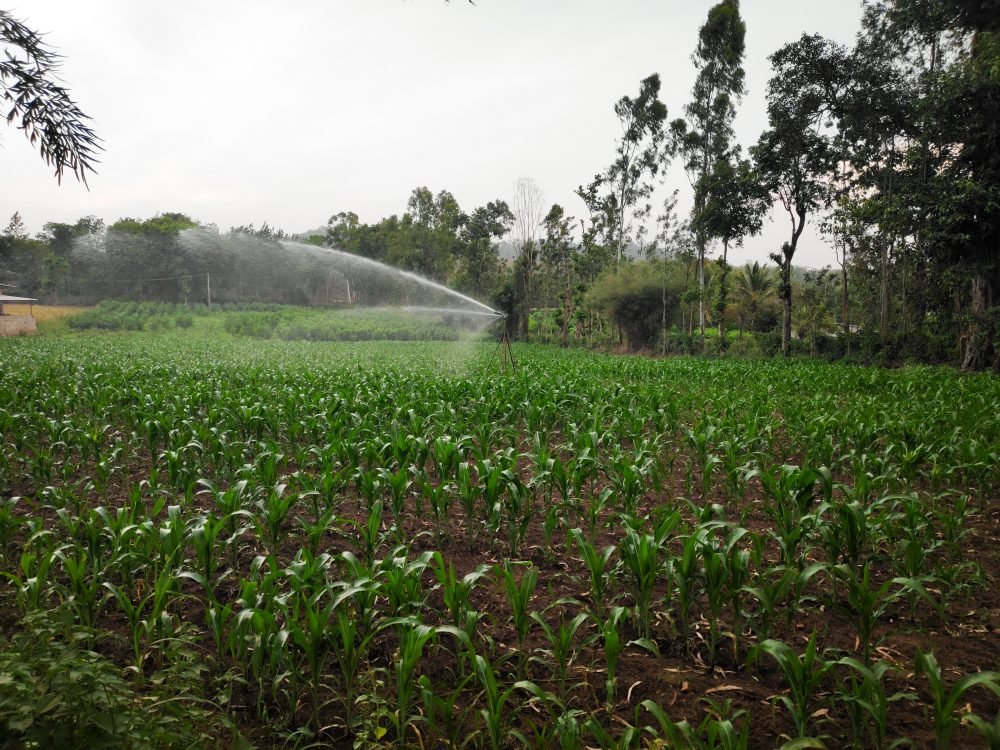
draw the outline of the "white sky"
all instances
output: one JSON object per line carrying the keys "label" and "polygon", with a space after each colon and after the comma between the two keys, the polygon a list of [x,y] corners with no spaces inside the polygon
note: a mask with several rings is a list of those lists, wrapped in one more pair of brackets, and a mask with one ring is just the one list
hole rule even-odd
{"label": "white sky", "polygon": [[[516,178],[532,176],[544,191],[547,204],[557,202],[578,218],[587,212],[573,190],[611,162],[619,128],[612,106],[621,95],[637,95],[640,79],[659,71],[670,119],[683,115],[695,74],[689,59],[712,0],[477,0],[475,7],[461,0],[286,0],[177,0],[155,3],[132,0],[23,0],[8,9],[66,57],[61,76],[105,143],[102,161],[87,190],[71,178],[60,185],[19,131],[0,127],[0,222],[18,210],[33,233],[46,221],[72,222],[91,213],[110,223],[124,216],[141,218],[175,210],[224,229],[253,221],[299,233],[321,225],[335,212],[353,210],[367,223],[403,211],[414,186],[451,190],[466,212],[495,198],[510,199]],[[746,149],[766,125],[764,91],[770,72],[767,55],[807,31],[850,44],[859,25],[860,0],[743,0],[741,11],[747,25],[747,95],[737,115],[737,136]],[[788,219],[778,213],[762,235],[731,255],[732,262],[766,258],[787,236]],[[832,248],[807,227],[795,261],[815,267],[835,263]],[[687,178],[675,163],[667,185],[682,188],[682,205],[691,202]]]}

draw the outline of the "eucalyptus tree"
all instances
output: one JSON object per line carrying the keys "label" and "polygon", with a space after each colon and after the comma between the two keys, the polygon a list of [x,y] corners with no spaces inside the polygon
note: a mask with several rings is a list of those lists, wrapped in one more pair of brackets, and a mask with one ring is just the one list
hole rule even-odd
{"label": "eucalyptus tree", "polygon": [[86,186],[88,172],[95,172],[96,156],[101,149],[98,137],[87,123],[89,119],[72,100],[66,88],[59,83],[60,56],[44,44],[40,36],[4,10],[0,10],[0,48],[4,54],[0,55],[0,98],[11,106],[6,115],[7,124],[16,123],[33,145],[37,144],[41,157],[48,165],[53,167],[58,182],[67,170]]}
{"label": "eucalyptus tree", "polygon": [[560,345],[565,348],[568,344],[568,331],[570,318],[573,314],[576,267],[579,261],[579,253],[578,248],[572,236],[572,229],[575,219],[567,215],[559,204],[554,204],[547,213],[543,222],[545,236],[541,244],[541,260],[553,278],[558,289],[561,306],[560,315]]}
{"label": "eucalyptus tree", "polygon": [[622,134],[616,146],[616,156],[613,162],[586,186],[579,186],[576,191],[590,211],[593,223],[603,229],[609,244],[615,249],[617,265],[621,265],[628,240],[631,220],[642,220],[649,216],[651,205],[647,202],[654,190],[654,180],[667,163],[669,152],[666,146],[666,129],[667,107],[659,99],[661,84],[659,75],[654,73],[641,81],[639,95],[634,99],[626,95],[616,102],[614,109],[622,128]]}
{"label": "eucalyptus tree", "polygon": [[539,249],[538,238],[544,215],[544,194],[534,179],[527,177],[521,177],[515,183],[511,211],[513,219],[511,229],[517,252],[515,267],[519,308],[518,322],[521,337],[527,339],[529,318],[532,305],[534,273],[537,265]]}
{"label": "eucalyptus tree", "polygon": [[461,245],[459,251],[462,262],[462,284],[469,292],[479,297],[484,297],[491,289],[499,274],[500,266],[496,241],[508,233],[515,217],[504,200],[495,200],[475,209],[464,221],[460,233]]}
{"label": "eucalyptus tree", "polygon": [[675,120],[671,125],[674,138],[684,159],[684,165],[695,188],[695,202],[692,219],[698,251],[698,280],[701,299],[699,306],[701,345],[705,345],[705,277],[704,266],[709,236],[702,216],[724,182],[711,180],[710,176],[720,160],[729,161],[736,105],[740,102],[745,91],[743,63],[746,26],[740,14],[739,0],[723,0],[710,9],[705,24],[700,28],[697,48],[692,57],[697,73],[691,101],[685,108],[686,119]]}
{"label": "eucalyptus tree", "polygon": [[803,35],[798,41],[785,45],[769,57],[775,71],[767,86],[767,107],[770,126],[751,150],[762,185],[780,202],[790,220],[790,238],[771,258],[778,264],[780,276],[779,293],[783,303],[782,352],[787,357],[790,353],[792,306],[791,267],[798,243],[809,217],[829,201],[830,178],[840,159],[829,125],[845,75],[847,52],[843,47],[816,35]]}
{"label": "eucalyptus tree", "polygon": [[441,191],[435,196],[425,185],[414,189],[408,201],[408,214],[412,222],[410,227],[411,255],[403,265],[437,281],[446,282],[453,269],[459,245],[458,233],[466,217],[462,212],[455,197],[447,190]]}

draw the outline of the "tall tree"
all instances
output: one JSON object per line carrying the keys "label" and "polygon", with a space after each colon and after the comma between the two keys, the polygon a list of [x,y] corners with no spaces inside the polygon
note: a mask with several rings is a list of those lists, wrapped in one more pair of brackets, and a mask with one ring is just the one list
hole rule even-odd
{"label": "tall tree", "polygon": [[533,278],[537,263],[539,231],[544,217],[544,194],[536,182],[531,177],[521,177],[515,183],[511,211],[513,215],[512,232],[517,251],[515,266],[519,312],[517,317],[520,337],[527,340],[529,318],[532,307],[532,294]]}
{"label": "tall tree", "polygon": [[558,204],[554,204],[547,213],[543,222],[545,235],[541,245],[541,259],[556,281],[557,286],[560,290],[560,342],[562,347],[568,346],[568,330],[570,318],[573,313],[574,285],[575,268],[578,262],[579,256],[572,234],[572,226],[576,219],[566,215],[564,209]]}
{"label": "tall tree", "polygon": [[492,290],[499,274],[499,263],[497,241],[508,233],[515,218],[506,202],[499,199],[477,208],[462,222],[460,255],[462,260],[460,283],[468,292],[481,299],[485,298]]}
{"label": "tall tree", "polygon": [[37,145],[41,156],[47,165],[54,167],[54,173],[59,183],[67,170],[86,185],[88,172],[95,172],[96,155],[101,149],[98,138],[87,123],[89,119],[71,99],[67,90],[58,81],[60,56],[45,45],[39,35],[14,18],[6,11],[0,10],[0,47],[4,54],[0,56],[0,98],[11,106],[5,118],[23,131],[32,145]]}
{"label": "tall tree", "polygon": [[[853,58],[855,99],[841,107],[854,170],[854,194],[844,207],[860,292],[876,303],[884,350],[897,343],[916,355],[946,336],[954,336],[964,369],[1000,368],[1000,347],[997,342],[998,323],[991,298],[1000,278],[997,248],[1000,239],[1000,167],[996,145],[1000,140],[1000,15],[995,0],[871,0],[866,4],[863,26]],[[900,315],[890,342],[890,312]]]}
{"label": "tall tree", "polygon": [[668,152],[665,146],[667,107],[659,99],[661,84],[659,75],[655,73],[641,81],[639,94],[635,99],[625,95],[616,103],[614,109],[622,128],[622,135],[616,146],[616,159],[586,186],[579,186],[576,192],[587,205],[592,217],[602,217],[602,224],[615,251],[617,262],[620,266],[628,242],[631,220],[642,220],[649,216],[651,205],[647,202],[654,189],[654,179],[665,166]]}
{"label": "tall tree", "polygon": [[771,258],[779,265],[780,279],[779,293],[783,303],[782,352],[787,357],[790,353],[792,310],[791,267],[798,243],[809,217],[827,201],[831,182],[830,176],[837,167],[838,158],[829,124],[844,77],[847,54],[844,48],[817,35],[803,35],[798,41],[786,45],[769,57],[775,71],[767,87],[767,105],[770,128],[763,133],[752,152],[763,185],[779,200],[790,220],[790,239]]}
{"label": "tall tree", "polygon": [[732,125],[736,107],[745,92],[743,63],[746,28],[739,11],[739,0],[724,0],[710,9],[705,23],[700,29],[697,47],[692,57],[697,73],[691,101],[685,108],[687,120],[680,119],[673,122],[671,128],[684,159],[685,167],[696,191],[692,225],[695,229],[698,254],[698,275],[701,300],[699,309],[701,344],[704,350],[705,336],[705,276],[704,267],[709,237],[704,231],[705,223],[701,218],[712,195],[712,188],[720,187],[720,183],[705,184],[719,161],[727,159],[733,134]]}
{"label": "tall tree", "polygon": [[758,234],[762,227],[763,217],[770,205],[769,196],[749,162],[740,158],[738,149],[728,157],[717,160],[711,172],[698,182],[696,196],[701,193],[702,210],[695,215],[696,236],[722,240],[723,254],[719,261],[720,272],[718,293],[716,299],[716,314],[719,330],[719,349],[724,352],[727,347],[727,339],[725,330],[726,310],[728,303],[728,251],[731,244],[741,246],[745,236]]}
{"label": "tall tree", "polygon": [[439,282],[446,282],[453,269],[459,245],[458,233],[465,219],[457,201],[450,192],[442,190],[435,197],[428,188],[422,186],[414,189],[408,202],[409,214],[412,218],[413,253],[405,266]]}

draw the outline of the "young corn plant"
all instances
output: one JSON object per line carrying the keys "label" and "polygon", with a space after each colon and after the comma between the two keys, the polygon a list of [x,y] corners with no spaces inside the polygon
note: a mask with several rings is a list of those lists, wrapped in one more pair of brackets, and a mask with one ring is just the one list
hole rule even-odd
{"label": "young corn plant", "polygon": [[579,528],[570,530],[569,536],[575,542],[588,571],[590,582],[590,588],[588,598],[595,617],[599,620],[604,620],[608,592],[607,587],[613,568],[610,561],[616,550],[615,546],[609,545],[599,551],[589,537],[584,536]]}
{"label": "young corn plant", "polygon": [[[549,647],[539,651],[550,660],[554,680],[558,687],[559,699],[565,704],[568,695],[567,684],[570,669],[577,653],[577,633],[587,622],[589,616],[585,613],[580,613],[568,620],[562,616],[558,628],[552,628],[540,612],[532,612],[531,617],[541,628]],[[568,603],[559,600],[553,606]]]}
{"label": "young corn plant", "polygon": [[510,735],[524,744],[528,744],[526,738],[518,732],[509,728],[509,718],[514,712],[508,706],[519,691],[525,690],[534,694],[543,692],[534,683],[527,681],[518,681],[504,690],[492,663],[477,653],[473,660],[474,673],[482,689],[485,706],[480,710],[488,746],[493,750],[501,750]]}
{"label": "young corn plant", "polygon": [[476,706],[474,702],[462,700],[470,683],[476,675],[471,672],[446,689],[439,686],[435,686],[427,675],[421,675],[418,681],[421,693],[424,719],[432,736],[444,741],[443,747],[454,749],[465,747],[477,735],[468,733],[468,716]]}
{"label": "young corn plant", "polygon": [[750,651],[748,660],[755,662],[764,654],[772,657],[782,672],[789,690],[789,695],[776,696],[776,700],[787,709],[794,725],[797,738],[809,738],[817,691],[834,663],[825,661],[817,654],[816,635],[815,630],[810,637],[806,649],[800,657],[786,643],[768,638]]}
{"label": "young corn plant", "polygon": [[506,598],[511,611],[511,616],[517,642],[518,663],[517,672],[519,676],[523,676],[527,655],[524,647],[526,638],[531,625],[530,608],[530,602],[535,590],[538,580],[538,570],[532,566],[525,567],[519,582],[515,574],[515,567],[510,561],[506,561],[503,566],[497,568]]}
{"label": "young corn plant", "polygon": [[253,516],[253,520],[258,536],[264,543],[268,551],[272,554],[277,554],[286,532],[286,523],[292,510],[298,499],[296,495],[290,493],[286,494],[287,485],[278,483],[265,490],[263,495],[254,504],[256,511]]}
{"label": "young corn plant", "polygon": [[932,700],[933,719],[937,750],[946,750],[951,747],[952,736],[960,721],[960,717],[956,714],[961,698],[973,687],[982,686],[1000,697],[1000,672],[992,671],[984,671],[966,675],[950,686],[946,684],[940,667],[933,653],[919,651],[916,658],[916,673],[926,676]]}
{"label": "young corn plant", "polygon": [[630,528],[626,528],[625,535],[619,545],[619,551],[633,597],[634,607],[640,635],[643,639],[651,639],[652,633],[651,616],[653,591],[662,567],[661,549],[654,534],[641,534]]}
{"label": "young corn plant", "polygon": [[[452,626],[463,631],[470,643],[474,641],[475,632],[481,616],[472,606],[471,593],[478,581],[489,572],[489,566],[482,564],[460,579],[456,576],[453,565],[445,562],[440,552],[433,552],[430,565],[440,586],[445,607],[450,615]],[[459,660],[460,670],[465,673],[466,660],[464,654]]]}
{"label": "young corn plant", "polygon": [[697,587],[701,578],[701,567],[698,560],[699,551],[707,532],[703,527],[698,527],[684,538],[680,554],[672,557],[668,564],[668,574],[671,580],[673,589],[677,596],[679,611],[679,636],[682,652],[688,654],[689,645],[691,610],[699,592]]}
{"label": "young corn plant", "polygon": [[962,719],[962,723],[973,727],[983,738],[987,743],[989,750],[1000,750],[1000,712],[999,710],[993,721],[989,722],[977,715],[973,713],[966,714]]}
{"label": "young corn plant", "polygon": [[382,561],[377,574],[381,580],[381,593],[387,598],[394,616],[406,616],[415,615],[425,604],[426,596],[423,591],[422,577],[425,570],[430,566],[432,553],[428,551],[423,552],[416,559],[407,560],[407,548],[400,546]]}
{"label": "young corn plant", "polygon": [[404,537],[403,524],[405,518],[406,500],[413,481],[407,469],[401,468],[394,472],[384,467],[380,467],[377,471],[382,483],[390,492],[390,506],[400,542]]}
{"label": "young corn plant", "polygon": [[606,619],[595,618],[599,633],[599,637],[603,644],[605,656],[606,675],[605,682],[605,706],[609,712],[612,712],[617,702],[617,669],[619,658],[626,645],[623,641],[621,635],[621,625],[626,613],[625,607],[617,606],[609,610]]}
{"label": "young corn plant", "polygon": [[[912,700],[917,698],[916,694],[900,692],[888,695],[883,681],[886,674],[893,670],[891,665],[883,660],[869,665],[862,663],[851,657],[843,657],[833,662],[833,666],[846,669],[837,697],[847,708],[850,717],[853,743],[857,747],[870,747],[874,750],[884,750],[887,741],[889,709],[891,704],[900,700]],[[890,744],[892,748],[909,744],[909,739],[900,738]]]}
{"label": "young corn plant", "polygon": [[60,561],[66,581],[65,587],[68,593],[67,598],[78,618],[81,625],[88,628],[93,626],[101,602],[99,595],[101,588],[101,570],[99,560],[92,558],[86,547],[67,545],[56,550],[53,556]]}
{"label": "young corn plant", "polygon": [[16,600],[19,609],[25,614],[44,608],[50,593],[49,578],[53,563],[56,559],[56,550],[52,547],[53,541],[50,535],[41,536],[35,533],[37,540],[47,539],[46,543],[33,550],[22,551],[19,561],[18,572],[14,573],[1,572],[17,589]]}
{"label": "young corn plant", "polygon": [[726,597],[729,580],[727,565],[729,560],[725,551],[719,547],[712,535],[706,535],[700,542],[699,549],[702,565],[702,579],[709,606],[709,664],[714,667],[718,656],[719,626],[722,610]]}
{"label": "young corn plant", "polygon": [[860,570],[856,568],[843,565],[836,566],[833,570],[834,578],[843,583],[848,605],[855,617],[858,639],[863,648],[863,660],[865,665],[870,665],[872,648],[876,645],[873,639],[875,628],[894,601],[905,596],[914,596],[926,602],[937,611],[941,607],[930,595],[918,579],[895,577],[876,587],[872,581],[870,564],[866,561]]}
{"label": "young corn plant", "polygon": [[644,700],[637,709],[636,714],[640,708],[653,715],[657,722],[657,727],[647,725],[643,727],[643,731],[652,737],[656,747],[684,748],[688,750],[748,750],[749,744],[750,720],[744,719],[741,730],[736,729],[732,721],[743,715],[742,711],[733,713],[727,704],[722,712],[708,713],[698,726],[692,726],[686,719],[676,723],[670,718],[660,705],[650,700]]}
{"label": "young corn plant", "polygon": [[503,472],[507,490],[504,494],[503,510],[504,522],[507,528],[508,548],[509,557],[516,558],[522,545],[528,528],[534,515],[534,505],[530,488],[524,483],[516,472],[508,469]]}
{"label": "young corn plant", "polygon": [[418,684],[415,675],[426,644],[437,635],[435,628],[413,621],[399,624],[399,645],[393,668],[396,691],[396,706],[391,715],[395,731],[396,743],[399,748],[406,748],[406,733],[414,723],[422,720],[421,715],[412,713],[412,705],[417,694]]}
{"label": "young corn plant", "polygon": [[733,619],[732,632],[733,660],[736,665],[741,664],[741,638],[746,619],[745,615],[744,598],[751,574],[751,551],[739,544],[745,537],[752,542],[755,538],[753,534],[743,527],[737,527],[731,531],[725,543],[725,567],[726,579],[724,585],[728,591],[729,601]]}

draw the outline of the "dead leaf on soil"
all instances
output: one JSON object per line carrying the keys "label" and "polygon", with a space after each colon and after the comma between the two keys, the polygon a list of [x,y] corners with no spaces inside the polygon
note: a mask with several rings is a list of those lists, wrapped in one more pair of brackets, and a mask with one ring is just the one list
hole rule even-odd
{"label": "dead leaf on soil", "polygon": [[727,691],[738,690],[744,689],[738,685],[723,685],[707,689],[704,694],[710,694]]}

